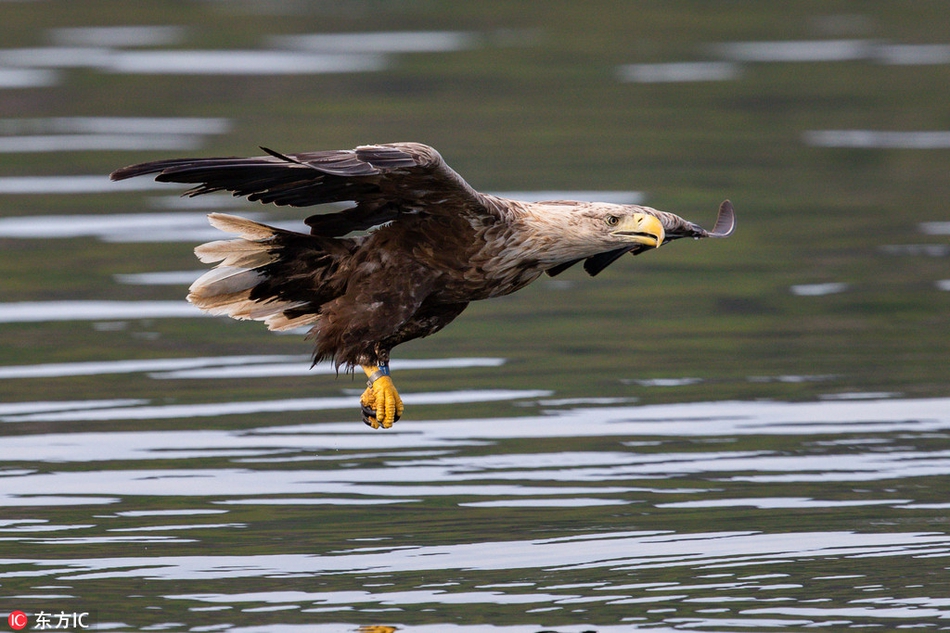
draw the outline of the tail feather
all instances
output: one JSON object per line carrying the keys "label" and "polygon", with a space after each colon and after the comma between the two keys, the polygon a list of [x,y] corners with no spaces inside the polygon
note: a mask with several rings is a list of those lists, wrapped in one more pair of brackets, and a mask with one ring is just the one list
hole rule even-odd
{"label": "tail feather", "polygon": [[246,240],[266,240],[274,237],[276,233],[274,228],[245,218],[228,214],[216,213],[212,213],[208,215],[209,223],[216,228],[224,232],[236,234],[240,237]]}
{"label": "tail feather", "polygon": [[283,330],[313,324],[318,320],[320,307],[330,294],[322,285],[322,271],[305,269],[301,272],[300,261],[324,261],[328,267],[334,259],[324,248],[324,239],[282,230],[236,216],[215,213],[209,215],[209,220],[216,228],[239,235],[237,239],[212,241],[197,247],[194,252],[203,263],[217,263],[216,267],[204,274],[191,285],[187,299],[201,309],[215,315],[226,315],[236,319],[262,321],[272,330]]}
{"label": "tail feather", "polygon": [[220,265],[206,273],[193,283],[189,289],[191,293],[198,295],[212,296],[225,295],[249,290],[258,284],[262,276],[257,270],[230,266]]}
{"label": "tail feather", "polygon": [[[250,303],[249,291],[236,292],[217,295],[198,293],[193,290],[188,296],[188,300],[197,307],[214,315],[223,315],[248,319],[246,305]],[[241,313],[245,316],[237,316]]]}
{"label": "tail feather", "polygon": [[251,242],[241,239],[234,240],[222,240],[205,243],[195,248],[195,254],[202,263],[213,263],[220,262],[219,266],[247,268],[254,268],[271,263],[275,259],[267,246],[255,242]]}

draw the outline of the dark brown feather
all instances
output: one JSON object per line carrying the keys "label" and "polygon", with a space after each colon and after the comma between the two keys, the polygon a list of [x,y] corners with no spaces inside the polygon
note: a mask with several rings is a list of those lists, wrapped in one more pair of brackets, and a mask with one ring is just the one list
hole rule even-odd
{"label": "dark brown feather", "polygon": [[633,251],[637,247],[625,247],[603,253],[587,258],[584,263],[584,270],[591,276],[595,276],[626,253]]}
{"label": "dark brown feather", "polygon": [[154,173],[157,181],[198,185],[186,191],[184,195],[195,196],[218,191],[228,191],[252,201],[300,207],[352,200],[359,211],[326,225],[326,230],[337,234],[350,223],[359,231],[375,225],[366,222],[388,222],[401,212],[458,213],[482,216],[496,214],[493,206],[451,169],[434,149],[417,143],[398,143],[387,145],[360,146],[356,149],[284,154],[262,147],[268,156],[245,158],[232,157],[164,160],[126,167],[111,173],[113,181]]}
{"label": "dark brown feather", "polygon": [[554,277],[559,275],[583,260],[585,258],[580,258],[572,260],[557,265],[550,268],[545,271],[550,277]]}

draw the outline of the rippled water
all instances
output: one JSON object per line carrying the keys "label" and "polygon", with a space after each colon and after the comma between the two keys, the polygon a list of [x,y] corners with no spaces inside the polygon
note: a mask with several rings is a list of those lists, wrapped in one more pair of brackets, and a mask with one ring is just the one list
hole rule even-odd
{"label": "rippled water", "polygon": [[[472,6],[465,20],[417,14],[413,3],[296,3],[183,3],[175,21],[135,3],[113,6],[106,26],[101,11],[56,12],[12,2],[2,17],[36,29],[0,49],[0,89],[10,110],[0,118],[0,259],[2,274],[0,391],[0,613],[90,613],[99,630],[261,633],[616,633],[632,631],[950,630],[950,407],[942,364],[947,249],[941,157],[950,143],[939,96],[950,47],[907,11],[891,30],[887,12],[857,4],[840,14],[790,18],[721,7],[671,23],[669,10],[602,18],[596,34],[567,14],[559,25],[506,3]],[[415,348],[392,362],[408,411],[391,431],[374,431],[357,421],[360,383],[322,364],[311,367],[298,331],[284,338],[203,315],[183,300],[186,286],[201,273],[190,252],[195,244],[220,237],[204,216],[216,208],[299,229],[302,213],[242,206],[229,196],[177,197],[175,188],[146,179],[110,183],[109,169],[174,153],[254,152],[257,145],[309,142],[387,142],[412,129],[411,137],[451,148],[482,188],[520,199],[588,199],[630,204],[659,199],[694,209],[722,192],[743,197],[739,234],[692,261],[670,258],[594,280],[606,295],[578,294],[543,302],[581,277],[542,281],[529,311],[509,302],[506,320],[473,308],[443,346]],[[623,365],[646,328],[658,364]],[[306,6],[318,11],[276,19],[266,13]],[[662,322],[687,306],[694,320]],[[551,340],[548,345],[510,349],[518,341]],[[552,155],[536,163],[527,148]],[[562,24],[584,34],[580,45]]]}
{"label": "rippled water", "polygon": [[[6,427],[2,504],[0,579],[8,607],[61,609],[94,605],[103,629],[131,630],[338,631],[376,623],[410,631],[492,631],[678,629],[721,630],[930,626],[944,629],[950,614],[946,568],[950,539],[945,529],[950,458],[950,399],[866,400],[817,403],[726,402],[646,406],[561,403],[540,393],[405,394],[423,419],[426,398],[447,402],[472,396],[513,401],[527,414],[485,418],[401,421],[390,432],[374,432],[357,422],[308,423],[289,413],[283,425],[255,425],[254,408],[233,410],[227,402],[167,408],[134,401],[58,403],[0,411]],[[172,414],[188,419],[188,430],[75,431],[79,420],[158,419]],[[202,408],[225,422],[211,426],[202,416]],[[285,402],[273,401],[274,410],[295,410]],[[332,407],[350,407],[352,398],[342,398]]]}

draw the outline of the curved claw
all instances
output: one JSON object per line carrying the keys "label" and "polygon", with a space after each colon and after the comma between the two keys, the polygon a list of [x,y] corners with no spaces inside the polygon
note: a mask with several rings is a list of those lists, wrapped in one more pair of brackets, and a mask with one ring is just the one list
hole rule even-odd
{"label": "curved claw", "polygon": [[365,423],[375,429],[380,428],[390,428],[395,422],[399,420],[404,410],[404,406],[391,378],[387,376],[381,376],[374,381],[370,387],[365,390],[360,399],[362,418]]}
{"label": "curved claw", "polygon": [[379,424],[375,416],[376,414],[375,409],[366,405],[361,403],[361,416],[364,423],[369,426],[375,429],[379,429]]}

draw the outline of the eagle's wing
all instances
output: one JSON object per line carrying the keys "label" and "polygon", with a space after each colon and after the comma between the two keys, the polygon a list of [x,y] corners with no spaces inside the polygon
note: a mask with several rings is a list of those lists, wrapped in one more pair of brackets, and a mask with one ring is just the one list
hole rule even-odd
{"label": "eagle's wing", "polygon": [[584,262],[583,266],[586,272],[591,276],[596,276],[606,268],[626,253],[632,253],[634,256],[650,248],[642,245],[631,245],[605,252],[585,258],[581,258],[563,263],[546,270],[545,272],[552,277],[556,276],[580,262]]}
{"label": "eagle's wing", "polygon": [[114,181],[142,175],[156,174],[156,181],[195,184],[184,195],[194,196],[217,191],[228,191],[253,201],[300,207],[351,200],[356,206],[338,212],[312,216],[306,220],[315,234],[337,236],[390,221],[405,213],[446,213],[479,216],[495,215],[497,211],[487,198],[476,191],[448,166],[435,149],[420,143],[395,143],[391,144],[361,146],[354,149],[285,154],[263,148],[269,155],[249,158],[205,158],[175,159],[145,163],[116,170],[111,176]]}

